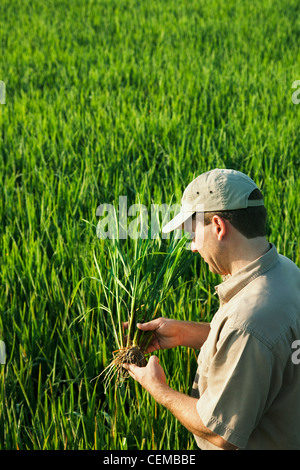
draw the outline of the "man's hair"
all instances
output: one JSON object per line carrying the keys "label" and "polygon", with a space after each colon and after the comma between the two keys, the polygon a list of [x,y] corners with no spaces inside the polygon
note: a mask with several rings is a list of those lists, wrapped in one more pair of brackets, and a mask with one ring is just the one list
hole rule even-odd
{"label": "man's hair", "polygon": [[[204,225],[208,225],[211,224],[213,216],[216,215],[229,221],[232,226],[248,239],[264,236],[266,235],[266,227],[267,211],[264,206],[258,206],[254,207],[252,206],[245,209],[232,210],[228,211],[208,212],[204,212]],[[263,199],[262,193],[256,188],[250,195],[248,199],[251,200],[258,200]]]}

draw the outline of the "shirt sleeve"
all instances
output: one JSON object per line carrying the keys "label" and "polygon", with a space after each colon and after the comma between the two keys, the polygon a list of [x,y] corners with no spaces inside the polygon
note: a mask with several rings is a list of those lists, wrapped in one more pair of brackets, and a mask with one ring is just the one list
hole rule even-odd
{"label": "shirt sleeve", "polygon": [[253,430],[259,421],[264,411],[271,385],[274,360],[272,352],[259,338],[239,329],[228,329],[227,334],[223,334],[217,344],[217,350],[210,363],[206,366],[207,386],[197,403],[197,410],[204,425],[212,431],[221,436],[226,440],[239,448],[245,448]]}

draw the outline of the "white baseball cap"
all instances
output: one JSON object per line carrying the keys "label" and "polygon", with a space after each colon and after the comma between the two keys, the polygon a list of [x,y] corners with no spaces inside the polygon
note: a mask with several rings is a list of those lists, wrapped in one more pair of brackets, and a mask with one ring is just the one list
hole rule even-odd
{"label": "white baseball cap", "polygon": [[263,199],[249,200],[249,196],[254,190],[258,188],[254,181],[244,173],[230,169],[215,169],[200,175],[196,178],[186,187],[181,200],[181,211],[172,220],[163,227],[162,232],[167,233],[179,228],[196,212],[201,212],[224,211],[242,209],[249,207],[265,205]]}

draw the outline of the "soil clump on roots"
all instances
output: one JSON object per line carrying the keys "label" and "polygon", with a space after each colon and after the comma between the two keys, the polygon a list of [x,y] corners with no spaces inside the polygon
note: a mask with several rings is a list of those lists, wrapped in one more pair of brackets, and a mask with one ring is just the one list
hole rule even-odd
{"label": "soil clump on roots", "polygon": [[114,357],[110,364],[105,368],[101,375],[104,373],[104,379],[105,389],[106,389],[114,376],[116,375],[116,384],[122,383],[125,379],[129,377],[129,373],[127,371],[123,366],[125,364],[134,364],[140,367],[144,367],[147,365],[147,361],[145,357],[145,352],[138,345],[133,345],[129,347],[125,347],[115,351]]}

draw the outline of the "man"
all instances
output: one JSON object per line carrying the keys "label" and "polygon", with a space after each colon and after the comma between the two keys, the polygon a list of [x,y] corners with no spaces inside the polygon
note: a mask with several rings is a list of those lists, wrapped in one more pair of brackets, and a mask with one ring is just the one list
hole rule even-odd
{"label": "man", "polygon": [[[153,340],[148,352],[180,345],[200,349],[197,372],[191,397],[174,390],[167,385],[165,374],[156,356],[151,356],[146,367],[141,368],[134,365],[125,365],[128,371],[154,398],[157,402],[169,409],[180,422],[195,435],[198,446],[202,449],[300,449],[300,366],[292,361],[293,343],[300,338],[300,270],[292,261],[278,254],[274,245],[269,244],[265,236],[266,212],[261,194],[255,183],[247,176],[237,171],[216,169],[201,175],[190,183],[183,194],[181,212],[162,230],[167,232],[180,228],[186,221],[193,221],[194,238],[191,247],[194,252],[199,252],[212,272],[224,276],[222,283],[216,287],[221,306],[210,324],[179,321],[165,318],[159,318],[144,324],[137,324],[141,330],[154,330]],[[202,215],[197,221],[197,210],[201,206],[203,210]]]}

